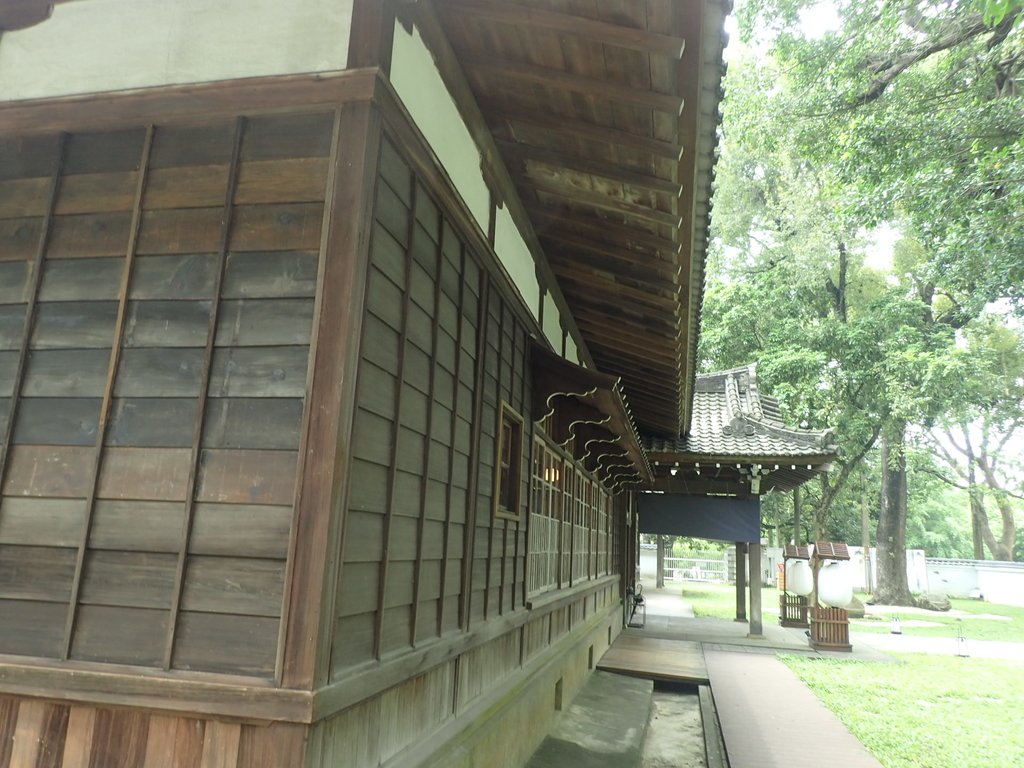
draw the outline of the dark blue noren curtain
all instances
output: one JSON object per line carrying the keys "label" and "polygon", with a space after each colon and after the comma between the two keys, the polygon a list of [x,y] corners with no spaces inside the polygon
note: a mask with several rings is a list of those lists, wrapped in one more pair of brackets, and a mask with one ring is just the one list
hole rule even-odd
{"label": "dark blue noren curtain", "polygon": [[759,542],[761,537],[760,530],[760,498],[744,499],[725,497],[705,497],[670,494],[640,493],[638,497],[639,532],[652,534],[675,535],[735,542]]}

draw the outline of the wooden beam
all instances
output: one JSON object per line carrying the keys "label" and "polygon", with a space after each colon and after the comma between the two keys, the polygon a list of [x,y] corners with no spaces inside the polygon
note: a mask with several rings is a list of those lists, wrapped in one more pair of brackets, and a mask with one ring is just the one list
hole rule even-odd
{"label": "wooden beam", "polygon": [[682,367],[676,353],[654,345],[649,337],[644,341],[643,337],[629,336],[615,333],[610,325],[608,328],[594,330],[591,335],[598,339],[594,342],[595,348],[617,351],[627,349],[626,355],[649,361],[654,361],[677,370]]}
{"label": "wooden beam", "polygon": [[67,702],[79,702],[88,706],[133,707],[163,712],[181,713],[192,717],[208,715],[256,720],[270,720],[311,723],[314,696],[311,692],[277,688],[267,680],[177,671],[174,677],[167,677],[162,671],[141,667],[128,668],[122,665],[69,663],[62,666],[36,659],[7,656],[0,659],[0,678],[3,682],[4,695],[25,696]]}
{"label": "wooden beam", "polygon": [[681,38],[585,17],[546,10],[542,8],[526,6],[504,0],[443,0],[439,4],[446,16],[469,16],[491,22],[496,22],[518,27],[536,27],[645,53],[662,55],[678,60],[683,54],[686,42]]}
{"label": "wooden beam", "polygon": [[[696,226],[695,215],[698,193],[698,141],[702,125],[702,78],[697,74],[703,70],[705,53],[703,40],[698,40],[699,44],[691,45],[677,65],[677,82],[690,107],[685,114],[680,113],[677,134],[687,151],[681,159],[678,177],[683,184],[683,190],[678,209],[682,217],[680,240],[690,255],[698,250],[694,235]],[[676,29],[701,30],[705,20],[705,3],[681,3],[674,6]],[[689,426],[692,415],[692,392],[696,371],[696,348],[687,358],[683,378],[687,394],[683,402],[677,431],[681,432]],[[687,342],[696,347],[697,328],[687,335]],[[693,269],[690,263],[687,272]]]}
{"label": "wooden beam", "polygon": [[[460,410],[460,400],[463,388],[457,385],[460,380],[464,355],[462,346],[464,325],[462,321],[466,292],[466,280],[460,280],[458,291],[456,336],[455,341],[455,359],[453,379],[456,384],[453,389],[451,413],[448,427],[451,435],[447,458],[448,465],[447,480],[445,490],[445,512],[442,549],[444,555],[440,563],[440,577],[441,593],[439,599],[436,630],[439,637],[443,634],[445,605],[445,587],[447,580],[449,543],[451,538],[453,501],[455,474],[456,437]],[[467,257],[465,245],[460,243],[458,275],[464,275]],[[442,253],[444,248],[444,237],[451,237],[451,228],[446,224],[442,238]],[[461,620],[457,618],[457,623],[461,627]],[[441,281],[441,274],[436,277]]]}
{"label": "wooden beam", "polygon": [[664,279],[679,279],[682,267],[671,258],[667,258],[662,254],[645,250],[616,247],[615,243],[606,238],[598,239],[579,234],[567,229],[563,230],[550,226],[539,237],[547,250],[572,250],[599,256],[608,260],[613,260],[629,270],[640,268],[657,273]]}
{"label": "wooden beam", "polygon": [[792,456],[756,456],[748,454],[711,455],[691,452],[659,451],[648,451],[651,460],[663,463],[686,463],[692,466],[699,462],[703,468],[712,467],[717,463],[723,465],[748,464],[760,464],[764,467],[770,469],[777,465],[781,468],[789,468],[790,466],[820,468],[836,459],[834,455]]}
{"label": "wooden beam", "polygon": [[672,338],[676,338],[678,331],[677,324],[670,313],[659,312],[655,314],[630,311],[631,307],[613,304],[603,297],[595,297],[592,292],[584,289],[573,294],[570,289],[576,287],[571,285],[565,285],[563,289],[572,304],[576,313],[585,313],[589,312],[600,317],[634,323],[641,322],[653,333],[661,332]]}
{"label": "wooden beam", "polygon": [[632,261],[627,257],[623,258],[611,252],[592,251],[556,244],[544,248],[549,261],[553,265],[557,263],[575,265],[588,268],[597,273],[618,276],[623,275],[632,280],[638,280],[646,284],[675,284],[675,276],[663,269],[652,268],[647,260]]}
{"label": "wooden beam", "polygon": [[395,20],[395,0],[354,0],[352,7],[352,20],[349,38],[350,42],[348,56],[347,68],[378,67],[389,75],[390,70]]}
{"label": "wooden beam", "polygon": [[215,115],[235,116],[241,114],[282,110],[312,110],[319,106],[332,109],[342,102],[370,100],[377,93],[379,74],[377,69],[358,69],[341,72],[250,78],[218,82],[161,87],[139,91],[116,92],[40,100],[15,101],[0,104],[0,122],[6,136],[24,132],[39,133],[66,130],[75,132],[119,125],[136,125],[165,120],[172,114],[176,120],[194,116],[206,119]]}
{"label": "wooden beam", "polygon": [[601,278],[564,264],[553,264],[554,269],[560,284],[568,296],[574,293],[571,284],[582,286],[585,291],[597,291],[634,305],[641,305],[670,314],[675,314],[678,310],[678,298],[660,296],[645,291]]}
{"label": "wooden beam", "polygon": [[[488,98],[485,94],[481,94],[479,100],[486,119],[498,135],[503,133],[498,123],[516,124],[553,133],[560,136],[597,142],[645,153],[672,161],[679,161],[683,151],[681,144],[661,140],[608,126],[524,108],[511,107]],[[507,132],[508,138],[521,145],[526,144],[516,135],[513,129]]]}
{"label": "wooden beam", "polygon": [[681,185],[675,181],[654,176],[650,174],[633,171],[621,166],[591,159],[585,156],[508,140],[497,139],[496,143],[506,161],[506,164],[519,163],[525,167],[528,163],[540,163],[553,168],[568,170],[602,178],[609,181],[644,190],[657,194],[666,194],[672,197],[678,197],[681,192]]}
{"label": "wooden beam", "polygon": [[646,280],[625,270],[602,270],[583,260],[571,258],[555,258],[551,260],[555,274],[560,278],[576,279],[600,290],[615,289],[616,294],[633,296],[637,301],[646,301],[663,299],[669,303],[665,307],[674,314],[678,313],[677,307],[680,303],[680,287],[672,281],[662,280]]}
{"label": "wooden beam", "polygon": [[603,102],[630,104],[678,116],[683,110],[683,100],[678,96],[630,87],[595,78],[587,77],[560,70],[534,65],[524,62],[492,56],[485,59],[477,57],[472,51],[460,50],[459,58],[469,78],[480,84],[492,79],[501,82],[514,81],[567,91]]}
{"label": "wooden beam", "polygon": [[674,239],[657,235],[648,230],[605,219],[592,213],[570,212],[563,209],[554,210],[549,206],[545,206],[527,198],[523,202],[535,224],[537,231],[542,234],[546,228],[544,222],[578,233],[602,238],[609,243],[622,242],[624,249],[645,248],[674,257],[681,251],[681,244]]}
{"label": "wooden beam", "polygon": [[586,209],[609,211],[633,219],[640,219],[656,225],[663,226],[678,230],[682,219],[676,214],[646,206],[617,199],[601,193],[583,189],[569,184],[560,184],[548,178],[535,176],[531,176],[525,179],[520,179],[517,187],[525,199],[539,191],[565,201],[577,209],[581,208]]}

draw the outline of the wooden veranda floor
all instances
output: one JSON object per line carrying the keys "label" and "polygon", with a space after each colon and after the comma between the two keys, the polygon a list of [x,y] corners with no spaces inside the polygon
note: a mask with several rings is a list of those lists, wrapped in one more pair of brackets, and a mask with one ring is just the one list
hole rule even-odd
{"label": "wooden veranda floor", "polygon": [[624,633],[619,636],[597,664],[597,669],[654,680],[706,684],[708,680],[703,650],[700,643],[691,641],[667,639],[631,633]]}
{"label": "wooden veranda floor", "polygon": [[794,674],[775,655],[708,651],[707,658],[711,687],[731,768],[818,768],[827,765],[849,768],[882,768],[880,764],[867,750]]}
{"label": "wooden veranda floor", "polygon": [[[766,617],[763,637],[754,639],[747,636],[747,624],[713,619],[696,619],[688,615],[681,596],[666,590],[649,590],[647,617],[642,629],[625,628],[597,664],[597,669],[658,681],[682,682],[710,686],[730,768],[812,768],[826,764],[854,768],[881,768],[878,762],[776,655],[780,652],[820,656],[837,656],[811,650],[802,631],[780,628],[775,617]],[[877,660],[886,658],[868,648],[840,656]]]}

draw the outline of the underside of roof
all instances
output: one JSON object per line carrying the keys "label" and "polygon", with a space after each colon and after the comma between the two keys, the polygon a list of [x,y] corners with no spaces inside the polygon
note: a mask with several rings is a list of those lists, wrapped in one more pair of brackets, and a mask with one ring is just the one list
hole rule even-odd
{"label": "underside of roof", "polygon": [[688,430],[693,390],[722,71],[723,23],[729,4],[714,0],[435,0],[439,17],[519,194],[597,369],[618,378],[640,431],[674,437]]}

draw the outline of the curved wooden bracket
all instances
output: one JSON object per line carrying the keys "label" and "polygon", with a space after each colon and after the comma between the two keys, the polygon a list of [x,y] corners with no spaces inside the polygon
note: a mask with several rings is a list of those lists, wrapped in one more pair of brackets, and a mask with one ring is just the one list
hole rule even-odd
{"label": "curved wooden bracket", "polygon": [[597,408],[579,400],[574,396],[553,395],[548,402],[554,404],[552,411],[552,425],[550,437],[557,443],[563,446],[577,434],[580,426],[604,424],[610,421],[610,417]]}
{"label": "curved wooden bracket", "polygon": [[[549,437],[562,446],[575,437],[574,455],[578,458],[587,458],[590,454],[626,456],[646,482],[653,482],[651,470],[620,389],[618,378],[584,368],[560,357],[534,340],[531,345],[531,364],[534,420],[541,421],[550,417]],[[601,433],[592,432],[595,427],[601,427]],[[594,466],[594,458],[588,466]]]}

